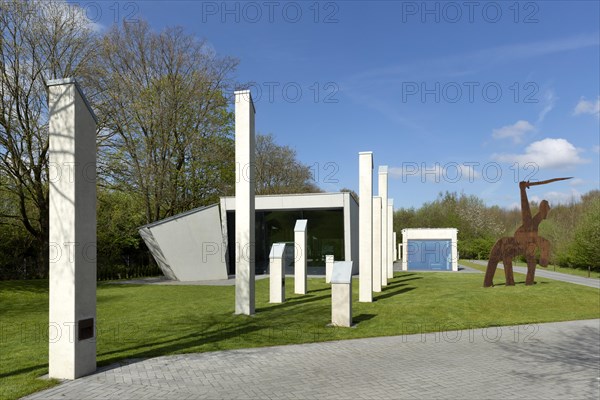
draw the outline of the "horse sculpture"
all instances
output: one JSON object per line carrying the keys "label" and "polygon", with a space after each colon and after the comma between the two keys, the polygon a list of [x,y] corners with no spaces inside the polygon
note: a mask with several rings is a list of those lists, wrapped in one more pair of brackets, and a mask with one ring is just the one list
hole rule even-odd
{"label": "horse sculpture", "polygon": [[499,262],[503,261],[506,282],[506,286],[514,286],[514,281],[512,263],[513,258],[519,255],[525,256],[527,265],[526,285],[534,285],[536,263],[536,251],[540,252],[539,264],[547,268],[549,261],[550,245],[549,241],[538,235],[539,224],[546,218],[550,209],[548,201],[544,200],[540,201],[539,211],[532,217],[526,190],[535,185],[539,185],[572,178],[557,178],[549,180],[536,182],[523,181],[519,183],[521,202],[522,225],[516,231],[513,237],[503,237],[496,242],[491,251],[484,280],[484,287],[493,287],[493,278]]}

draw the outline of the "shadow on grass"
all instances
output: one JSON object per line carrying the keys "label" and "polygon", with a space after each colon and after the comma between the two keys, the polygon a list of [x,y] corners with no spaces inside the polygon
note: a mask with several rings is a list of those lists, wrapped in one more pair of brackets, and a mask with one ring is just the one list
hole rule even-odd
{"label": "shadow on grass", "polygon": [[20,280],[4,281],[0,282],[0,290],[4,291],[13,295],[21,293],[32,293],[41,294],[48,293],[49,289],[49,281],[46,279],[41,279],[37,280]]}
{"label": "shadow on grass", "polygon": [[[377,301],[381,300],[401,294],[411,291],[415,289],[415,287],[408,287],[393,291],[387,291],[382,294],[375,297],[374,299]],[[406,285],[401,285],[404,286]]]}
{"label": "shadow on grass", "polygon": [[325,288],[309,290],[308,293],[314,293],[319,292],[331,290],[330,289],[329,287],[325,287]]}
{"label": "shadow on grass", "polygon": [[354,323],[358,323],[370,320],[376,317],[378,315],[374,314],[359,314],[359,315],[352,318],[352,322]]}
{"label": "shadow on grass", "polygon": [[32,372],[34,371],[49,367],[47,363],[46,363],[35,366],[33,366],[17,370],[13,370],[7,373],[0,373],[0,378],[4,378],[16,375]]}
{"label": "shadow on grass", "polygon": [[[186,349],[241,337],[266,328],[258,321],[248,318],[244,321],[240,319],[230,321],[231,326],[221,322],[215,322],[212,327],[171,339],[155,341],[125,348],[121,348],[106,352],[98,353],[98,357],[114,354],[119,355],[102,360],[99,364],[104,365],[116,363],[124,358],[146,358],[166,355],[178,353]],[[246,337],[244,341],[250,341],[250,337]],[[124,353],[129,353],[125,356],[124,357]]]}
{"label": "shadow on grass", "polygon": [[391,285],[388,284],[388,288],[390,286],[392,286],[397,283],[402,283],[413,280],[423,279],[423,277],[421,276],[415,276],[417,277],[413,277],[406,279],[400,279],[396,278],[393,280]]}
{"label": "shadow on grass", "polygon": [[414,273],[406,272],[398,272],[400,273],[396,273],[392,279],[394,279],[402,277],[406,277],[415,275]]}
{"label": "shadow on grass", "polygon": [[382,288],[384,290],[382,291],[386,291],[397,287],[403,286],[407,286],[405,282],[415,279],[423,279],[422,277],[418,277],[416,278],[412,278],[405,280],[401,280],[395,281]]}
{"label": "shadow on grass", "polygon": [[[526,286],[525,283],[525,281],[515,281],[515,285],[513,286]],[[530,286],[545,285],[549,283],[550,282],[536,282],[533,283],[535,284]],[[500,286],[507,286],[505,282],[501,282],[503,283],[497,283],[493,284],[493,287]]]}
{"label": "shadow on grass", "polygon": [[285,303],[275,304],[264,307],[257,308],[255,312],[260,312],[277,309],[290,307],[301,304],[309,303],[328,298],[331,296],[327,295],[317,296],[305,295],[305,296],[287,299],[286,299]]}

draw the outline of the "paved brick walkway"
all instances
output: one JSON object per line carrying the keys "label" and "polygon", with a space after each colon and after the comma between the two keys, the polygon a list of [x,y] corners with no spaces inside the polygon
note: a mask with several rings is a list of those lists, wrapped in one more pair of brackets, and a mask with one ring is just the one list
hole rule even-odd
{"label": "paved brick walkway", "polygon": [[377,338],[161,357],[144,360],[131,360],[125,364],[106,368],[91,376],[68,382],[28,397],[32,399],[297,399],[594,399],[600,398],[600,319],[533,325],[456,331]]}

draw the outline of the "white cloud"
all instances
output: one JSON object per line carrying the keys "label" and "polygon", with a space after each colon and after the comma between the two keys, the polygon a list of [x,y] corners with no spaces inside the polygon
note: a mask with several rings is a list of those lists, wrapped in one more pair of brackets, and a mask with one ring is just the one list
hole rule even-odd
{"label": "white cloud", "polygon": [[[551,207],[561,204],[570,204],[579,202],[581,199],[581,193],[575,189],[572,188],[571,190],[567,192],[551,191],[547,192],[542,195],[529,195],[528,198],[531,203],[538,204],[543,200],[547,200]],[[506,209],[512,210],[513,209],[519,209],[520,211],[521,206],[520,202],[515,201],[506,206]]]}
{"label": "white cloud", "polygon": [[592,147],[592,151],[598,154],[600,154],[600,145],[596,145]]}
{"label": "white cloud", "polygon": [[569,204],[579,202],[581,198],[581,193],[574,189],[569,192],[563,192],[551,191],[544,194],[543,197],[545,199],[549,202],[551,206],[561,204]]}
{"label": "white cloud", "polygon": [[553,90],[549,89],[544,93],[543,104],[544,105],[538,116],[538,119],[536,123],[538,125],[543,122],[547,114],[554,108],[557,98]]}
{"label": "white cloud", "polygon": [[584,180],[580,178],[575,178],[569,181],[569,185],[574,186],[579,186],[585,184],[585,180]]}
{"label": "white cloud", "polygon": [[600,116],[600,96],[595,103],[592,101],[588,101],[583,98],[578,102],[573,112],[574,115],[589,114],[598,117]]}
{"label": "white cloud", "polygon": [[535,127],[527,121],[523,120],[520,120],[512,125],[505,126],[498,129],[494,129],[492,135],[493,138],[498,139],[511,138],[515,143],[519,143],[522,141],[522,137],[528,132],[534,131]]}
{"label": "white cloud", "polygon": [[547,138],[542,140],[534,142],[527,146],[524,154],[493,154],[491,157],[497,161],[511,163],[517,162],[522,165],[528,163],[532,163],[536,164],[538,168],[557,168],[562,169],[571,167],[588,162],[590,160],[582,159],[578,154],[582,151],[574,147],[571,143],[564,139],[560,138],[555,139],[551,138]]}

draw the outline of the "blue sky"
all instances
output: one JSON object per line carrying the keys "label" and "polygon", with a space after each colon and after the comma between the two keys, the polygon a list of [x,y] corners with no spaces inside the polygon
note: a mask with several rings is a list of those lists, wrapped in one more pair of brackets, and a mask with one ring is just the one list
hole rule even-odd
{"label": "blue sky", "polygon": [[419,1],[292,1],[223,2],[219,1],[151,1],[147,2],[95,2],[89,12],[100,10],[98,22],[105,26],[122,17],[147,19],[156,31],[175,24],[185,27],[187,31],[207,40],[217,54],[237,57],[241,61],[235,77],[241,82],[254,82],[257,132],[275,134],[278,143],[294,147],[301,162],[312,166],[317,183],[325,190],[358,189],[358,151],[374,151],[374,191],[376,195],[378,165],[390,166],[390,194],[396,207],[417,207],[446,190],[478,195],[489,205],[512,206],[518,203],[517,181],[526,178],[541,180],[561,176],[575,176],[574,180],[531,188],[530,199],[548,199],[552,204],[571,201],[587,191],[599,188],[600,94],[600,1],[487,2]]}

